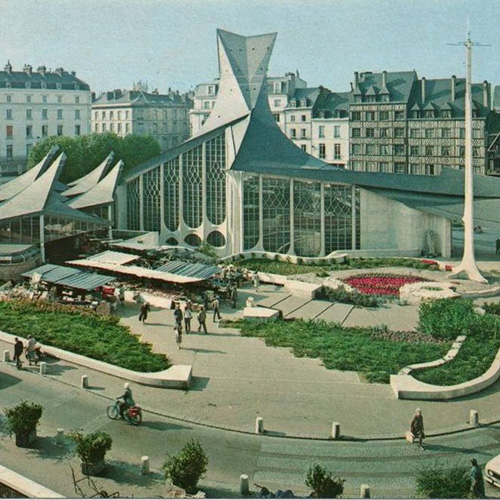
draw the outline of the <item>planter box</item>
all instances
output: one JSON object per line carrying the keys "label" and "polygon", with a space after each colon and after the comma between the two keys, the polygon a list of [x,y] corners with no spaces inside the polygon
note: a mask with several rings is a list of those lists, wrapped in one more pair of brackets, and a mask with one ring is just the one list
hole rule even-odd
{"label": "planter box", "polygon": [[28,448],[33,447],[33,446],[36,442],[36,427],[35,429],[28,433],[16,433],[15,436],[15,442],[16,446],[21,447]]}
{"label": "planter box", "polygon": [[96,476],[102,473],[105,469],[106,468],[105,459],[103,459],[95,463],[81,462],[81,470],[82,474],[89,476]]}

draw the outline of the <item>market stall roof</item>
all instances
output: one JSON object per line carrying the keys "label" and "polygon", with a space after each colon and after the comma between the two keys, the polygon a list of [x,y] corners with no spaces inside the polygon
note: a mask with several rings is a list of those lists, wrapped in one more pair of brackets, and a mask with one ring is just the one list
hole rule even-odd
{"label": "market stall roof", "polygon": [[208,279],[221,272],[220,267],[198,263],[191,263],[179,261],[171,261],[166,264],[156,269],[159,271],[166,272],[179,275],[193,277],[203,279]]}
{"label": "market stall roof", "polygon": [[133,276],[145,279],[153,279],[166,282],[180,284],[189,284],[204,281],[219,271],[214,272],[209,276],[202,277],[200,276],[189,276],[178,274],[171,272],[167,272],[156,269],[156,270],[135,266],[128,266],[116,264],[111,264],[93,260],[83,259],[67,262],[72,265],[100,269],[115,272],[124,275]]}
{"label": "market stall roof", "polygon": [[103,263],[123,265],[134,261],[140,258],[140,256],[121,252],[109,251],[109,250],[86,258],[92,261],[98,261]]}
{"label": "market stall roof", "polygon": [[68,267],[50,264],[46,264],[37,268],[22,274],[24,278],[31,278],[35,275],[40,275],[42,281],[81,290],[91,291],[98,287],[106,284],[116,279],[113,277],[95,273],[91,273]]}

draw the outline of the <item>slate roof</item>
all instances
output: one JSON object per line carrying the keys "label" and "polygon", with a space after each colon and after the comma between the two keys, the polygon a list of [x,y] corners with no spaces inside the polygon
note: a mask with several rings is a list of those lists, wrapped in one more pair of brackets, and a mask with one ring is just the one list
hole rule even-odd
{"label": "slate roof", "polygon": [[60,216],[104,226],[110,226],[110,222],[95,216],[91,216],[70,207],[65,204],[66,199],[61,196],[54,188],[55,184],[64,164],[66,157],[65,153],[61,153],[59,157],[47,168],[45,172],[37,177],[30,185],[16,195],[10,198],[0,205],[0,220],[16,219],[28,216],[47,215]]}
{"label": "slate roof", "polygon": [[314,107],[319,96],[321,91],[321,87],[314,87],[310,88],[306,88],[296,89],[294,93],[287,106],[287,108],[292,108],[291,103],[290,104],[291,99],[295,99],[296,103],[296,107],[302,107],[300,102],[303,98],[307,98],[307,107]]}
{"label": "slate roof", "polygon": [[42,175],[52,162],[59,149],[59,146],[53,146],[42,160],[36,165],[23,174],[0,186],[0,202],[7,200],[15,196],[34,183],[39,176]]}
{"label": "slate roof", "polygon": [[[425,103],[422,99],[422,80],[419,80],[412,95],[411,104],[416,103],[423,109],[430,109],[426,106],[431,103],[435,110],[448,109],[452,109],[452,117],[464,116],[465,110],[465,78],[456,78],[455,95],[455,100],[452,100],[452,91],[451,93],[452,81],[451,77],[446,79],[427,79],[425,82]],[[481,117],[487,116],[490,112],[489,108],[483,105],[483,83],[474,83],[471,85],[472,91],[473,106],[478,112],[478,116]]]}
{"label": "slate roof", "polygon": [[318,105],[315,115],[321,111],[325,111],[325,117],[327,118],[333,115],[337,111],[344,111],[347,113],[349,110],[349,106],[353,101],[353,92],[327,92],[324,97]]}
{"label": "slate roof", "polygon": [[369,92],[373,95],[383,93],[388,90],[391,102],[406,102],[409,100],[414,83],[417,79],[417,75],[415,71],[403,71],[401,72],[386,72],[386,90],[382,84],[383,77],[382,73],[363,72],[359,74],[358,81],[358,88],[364,96]]}
{"label": "slate roof", "polygon": [[94,169],[83,177],[80,178],[68,184],[70,187],[60,194],[67,197],[72,197],[84,193],[94,187],[99,181],[103,179],[111,166],[115,154],[112,151],[105,159],[105,160]]}
{"label": "slate roof", "polygon": [[120,174],[123,168],[123,162],[121,159],[108,173],[105,177],[87,191],[68,202],[68,206],[75,209],[80,209],[92,207],[109,204],[114,202],[114,195]]}
{"label": "slate roof", "polygon": [[118,91],[112,91],[103,93],[93,102],[92,106],[97,107],[101,105],[105,105],[142,106],[153,105],[158,106],[170,106],[179,104],[192,106],[192,100],[185,94],[179,94],[175,93],[163,94],[149,93],[141,91],[120,90]]}
{"label": "slate roof", "polygon": [[[60,69],[55,71],[46,71],[44,75],[38,71],[32,71],[30,75],[27,71],[0,71],[0,88],[20,88],[43,89],[82,90],[90,91],[89,85],[82,80],[76,77],[76,75]],[[30,85],[27,88],[26,84]]]}

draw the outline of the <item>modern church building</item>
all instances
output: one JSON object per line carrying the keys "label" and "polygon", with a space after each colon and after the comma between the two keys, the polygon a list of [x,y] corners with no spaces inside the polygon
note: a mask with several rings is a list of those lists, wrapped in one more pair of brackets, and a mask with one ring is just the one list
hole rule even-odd
{"label": "modern church building", "polygon": [[[327,164],[307,154],[288,139],[275,122],[268,104],[266,74],[276,34],[244,37],[218,29],[217,35],[220,77],[220,86],[215,105],[208,119],[195,137],[128,173],[118,189],[118,227],[123,229],[158,232],[160,244],[176,244],[196,247],[205,242],[215,247],[220,256],[261,251],[308,257],[324,257],[336,251],[409,255],[419,255],[427,250],[430,239],[436,252],[446,257],[451,253],[451,222],[460,220],[463,210],[464,181],[462,172],[445,168],[439,176],[417,176],[347,171]],[[475,175],[476,191],[475,211],[478,225],[499,227],[500,180]]]}

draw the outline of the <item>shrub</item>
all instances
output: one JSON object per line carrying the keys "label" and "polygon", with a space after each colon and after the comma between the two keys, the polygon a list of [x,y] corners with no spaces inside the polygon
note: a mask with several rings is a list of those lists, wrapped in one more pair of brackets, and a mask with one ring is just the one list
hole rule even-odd
{"label": "shrub", "polygon": [[178,455],[168,457],[164,464],[165,476],[168,479],[176,486],[183,488],[189,493],[195,490],[198,482],[206,472],[208,463],[208,459],[200,443],[195,439],[191,439],[181,450]]}
{"label": "shrub", "polygon": [[104,459],[106,452],[110,450],[112,445],[112,439],[110,435],[103,431],[98,431],[84,435],[81,430],[76,430],[69,433],[69,437],[76,443],[76,452],[82,462],[86,463],[95,464]]}
{"label": "shrub", "polygon": [[35,430],[42,415],[43,407],[39,404],[32,402],[22,401],[21,403],[11,408],[5,409],[5,414],[7,418],[7,425],[10,433],[19,434],[28,434]]}
{"label": "shrub", "polygon": [[469,335],[477,333],[477,326],[480,316],[473,310],[473,304],[470,300],[460,299],[438,299],[433,301],[421,302],[419,310],[419,329],[423,332],[434,336],[438,338],[449,339],[453,339],[460,335]]}
{"label": "shrub", "polygon": [[345,480],[338,477],[332,477],[332,473],[327,471],[319,464],[316,463],[310,466],[306,474],[305,485],[312,489],[316,498],[337,498],[343,493]]}
{"label": "shrub", "polygon": [[469,498],[471,485],[467,467],[454,467],[450,469],[446,469],[442,467],[438,467],[432,468],[428,467],[419,471],[416,478],[416,489],[418,494],[430,498]]}
{"label": "shrub", "polygon": [[500,315],[500,303],[486,303],[481,306],[487,314]]}
{"label": "shrub", "polygon": [[340,302],[365,307],[376,307],[384,300],[375,296],[362,294],[356,291],[351,292],[347,291],[343,288],[333,289],[323,286],[320,290],[317,298],[334,302]]}

